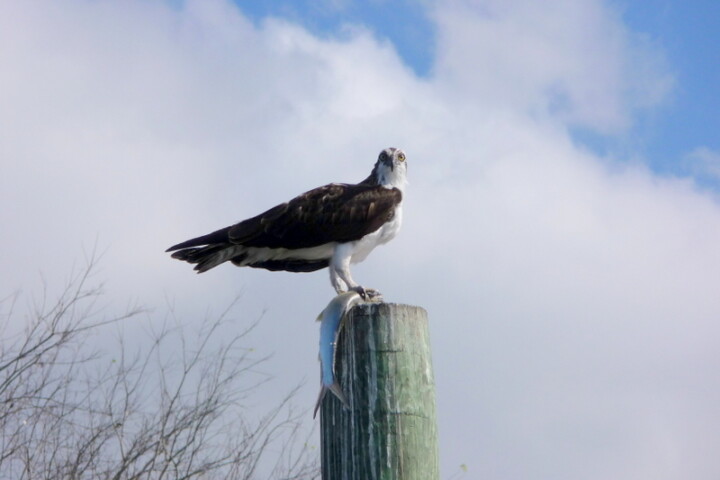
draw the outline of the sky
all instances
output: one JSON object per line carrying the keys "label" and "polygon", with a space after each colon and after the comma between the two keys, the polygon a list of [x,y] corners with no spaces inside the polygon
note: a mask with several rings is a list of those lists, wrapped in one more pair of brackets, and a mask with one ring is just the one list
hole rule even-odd
{"label": "sky", "polygon": [[719,120],[717,26],[719,13],[710,2],[658,1],[654,5],[596,0],[496,0],[261,2],[220,0],[152,1],[87,0],[4,2],[0,0],[0,260],[0,298],[22,291],[27,304],[41,285],[60,285],[96,244],[104,253],[97,278],[105,282],[108,312],[139,302],[156,313],[123,326],[128,335],[142,336],[170,305],[187,320],[221,311],[239,294],[238,317],[262,320],[253,334],[254,348],[273,355],[263,368],[275,379],[258,393],[257,409],[304,381],[295,403],[308,408],[308,430],[318,386],[316,317],[334,294],[325,271],[308,274],[277,273],[223,266],[200,276],[163,253],[167,246],[247,218],[320,184],[363,180],[383,147],[396,146],[407,152],[409,175],[403,228],[398,237],[352,269],[356,281],[382,291],[388,301],[423,306],[429,315],[436,384],[442,478],[716,479],[720,474],[714,447],[720,443],[720,287],[720,147],[715,127]]}

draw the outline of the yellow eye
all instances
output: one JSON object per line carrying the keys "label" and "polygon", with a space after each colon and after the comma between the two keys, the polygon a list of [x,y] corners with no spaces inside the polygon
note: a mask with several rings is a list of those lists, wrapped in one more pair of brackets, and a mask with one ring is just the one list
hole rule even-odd
{"label": "yellow eye", "polygon": [[400,152],[398,155],[398,160],[402,162],[405,161],[406,158],[404,153]]}

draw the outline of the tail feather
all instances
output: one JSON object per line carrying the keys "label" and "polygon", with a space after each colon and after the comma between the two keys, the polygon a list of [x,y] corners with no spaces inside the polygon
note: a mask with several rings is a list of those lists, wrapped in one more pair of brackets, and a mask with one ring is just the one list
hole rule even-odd
{"label": "tail feather", "polygon": [[[222,244],[227,244],[229,240],[229,231],[231,227],[225,227],[209,234],[198,237],[182,242],[171,247],[165,251],[168,252],[183,249],[190,247],[201,247],[206,245],[211,246]],[[174,259],[179,257],[173,255]]]}
{"label": "tail feather", "polygon": [[194,269],[200,274],[215,267],[231,259],[237,255],[237,246],[225,243],[226,244],[218,244],[201,247],[194,247],[184,248],[173,253],[172,258],[178,259],[195,265]]}

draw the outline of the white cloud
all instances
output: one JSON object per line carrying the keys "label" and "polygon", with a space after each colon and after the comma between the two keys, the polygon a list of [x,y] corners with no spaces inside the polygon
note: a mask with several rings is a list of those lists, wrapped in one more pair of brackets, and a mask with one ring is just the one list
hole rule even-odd
{"label": "white cloud", "polygon": [[270,367],[280,380],[268,396],[303,378],[310,381],[301,398],[311,407],[316,393],[316,315],[332,294],[326,274],[295,275],[221,268],[200,276],[161,253],[171,243],[237,221],[322,182],[362,180],[380,149],[393,144],[408,151],[410,180],[404,230],[393,243],[374,252],[353,276],[394,300],[427,307],[432,325],[444,476],[465,462],[474,478],[716,478],[719,472],[708,445],[717,445],[720,427],[714,413],[720,397],[717,352],[720,270],[720,207],[686,182],[658,178],[641,166],[613,167],[573,145],[566,126],[579,124],[605,132],[625,129],[636,110],[659,102],[669,82],[659,54],[623,26],[615,10],[600,2],[507,2],[441,3],[436,11],[440,38],[437,63],[431,79],[417,79],[390,48],[360,28],[343,40],[319,39],[291,23],[271,19],[255,28],[227,0],[189,1],[179,9],[149,2],[17,2],[0,4],[0,139],[3,269],[0,292],[32,287],[39,270],[51,278],[62,277],[85,244],[109,245],[103,272],[118,303],[132,297],[161,309],[167,294],[187,316],[222,307],[239,290],[244,290],[243,314],[252,319],[267,307],[255,346],[278,352]]}
{"label": "white cloud", "polygon": [[666,71],[662,55],[647,39],[629,31],[621,22],[617,11],[601,0],[537,2],[522,0],[509,2],[493,0],[461,1],[450,0],[438,2],[435,15],[440,26],[439,36],[437,76],[455,85],[461,97],[471,95],[487,108],[512,106],[516,110],[543,116],[549,116],[605,133],[617,132],[629,127],[635,109],[656,105],[668,92],[674,80]]}

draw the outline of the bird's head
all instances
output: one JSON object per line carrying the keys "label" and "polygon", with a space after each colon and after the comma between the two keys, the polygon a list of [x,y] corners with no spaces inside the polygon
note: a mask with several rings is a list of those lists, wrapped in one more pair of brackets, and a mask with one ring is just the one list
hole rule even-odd
{"label": "bird's head", "polygon": [[371,176],[377,184],[390,188],[396,188],[403,190],[407,182],[406,177],[407,167],[405,154],[401,149],[390,147],[380,152],[378,159],[375,165]]}

